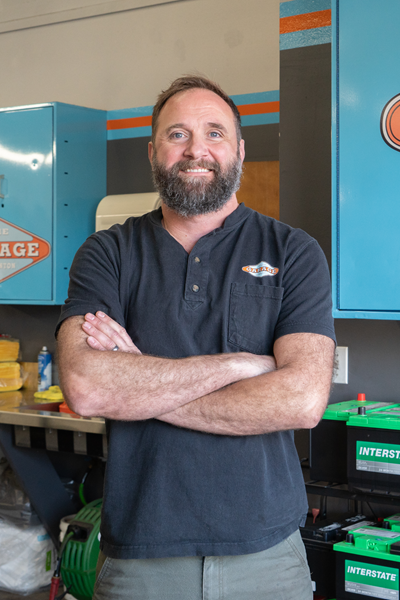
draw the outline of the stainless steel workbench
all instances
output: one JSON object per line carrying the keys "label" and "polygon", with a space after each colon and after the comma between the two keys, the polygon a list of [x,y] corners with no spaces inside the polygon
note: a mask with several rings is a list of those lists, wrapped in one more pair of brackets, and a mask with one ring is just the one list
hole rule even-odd
{"label": "stainless steel workbench", "polygon": [[50,428],[101,434],[105,434],[105,421],[101,418],[88,418],[66,413],[58,412],[59,403],[47,403],[44,401],[39,404],[35,400],[33,391],[24,389],[20,391],[0,393],[0,423],[4,423],[21,426]]}
{"label": "stainless steel workbench", "polygon": [[33,392],[28,389],[15,392],[0,392],[0,444],[3,451],[42,522],[50,534],[57,547],[58,543],[59,521],[64,516],[76,512],[76,507],[62,483],[49,456],[49,452],[67,451],[82,455],[94,455],[105,459],[107,455],[107,446],[105,421],[101,418],[86,418],[71,414],[58,412],[58,403],[35,404]]}

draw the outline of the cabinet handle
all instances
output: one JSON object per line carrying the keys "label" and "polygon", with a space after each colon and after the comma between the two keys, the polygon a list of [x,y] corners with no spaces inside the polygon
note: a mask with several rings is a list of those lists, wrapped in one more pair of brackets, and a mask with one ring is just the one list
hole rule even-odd
{"label": "cabinet handle", "polygon": [[1,192],[1,186],[2,180],[3,180],[5,176],[4,175],[0,175],[0,198],[3,199],[4,199],[4,195]]}

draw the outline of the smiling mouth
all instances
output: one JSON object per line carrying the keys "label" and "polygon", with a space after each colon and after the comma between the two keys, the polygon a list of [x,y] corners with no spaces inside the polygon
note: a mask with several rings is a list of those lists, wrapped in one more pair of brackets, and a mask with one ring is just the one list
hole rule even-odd
{"label": "smiling mouth", "polygon": [[190,168],[192,169],[188,169],[182,170],[182,172],[190,174],[209,173],[213,171],[211,169],[201,168]]}

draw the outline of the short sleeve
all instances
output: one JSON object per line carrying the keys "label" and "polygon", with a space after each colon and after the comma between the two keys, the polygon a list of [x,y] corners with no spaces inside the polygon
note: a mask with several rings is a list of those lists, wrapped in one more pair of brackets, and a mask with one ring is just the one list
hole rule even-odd
{"label": "short sleeve", "polygon": [[330,277],[328,265],[323,251],[315,240],[311,238],[301,244],[296,251],[288,253],[283,280],[284,291],[280,314],[275,330],[275,340],[287,334],[305,332],[325,335],[336,341],[333,322]]}
{"label": "short sleeve", "polygon": [[94,312],[101,310],[119,323],[124,326],[124,318],[120,298],[120,266],[118,245],[116,241],[108,235],[103,241],[99,234],[94,234],[85,241],[76,254],[70,270],[70,280],[67,299],[61,310],[61,314],[56,329],[56,336],[62,322],[72,316],[83,315],[89,312]]}

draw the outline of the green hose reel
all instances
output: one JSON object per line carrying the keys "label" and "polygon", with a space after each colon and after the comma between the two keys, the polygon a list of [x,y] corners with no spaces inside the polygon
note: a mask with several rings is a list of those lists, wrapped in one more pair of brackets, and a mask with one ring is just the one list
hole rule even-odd
{"label": "green hose reel", "polygon": [[78,513],[67,529],[66,536],[73,534],[66,544],[62,555],[61,564],[61,577],[69,593],[79,600],[91,600],[93,594],[96,576],[96,566],[99,554],[100,546],[100,526],[102,499],[98,499],[84,506]]}

